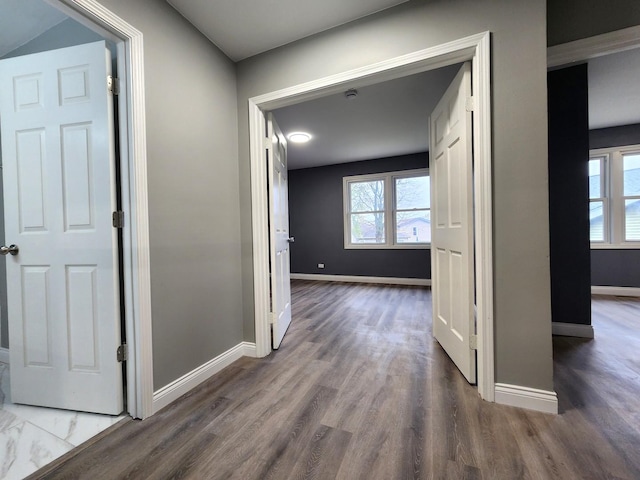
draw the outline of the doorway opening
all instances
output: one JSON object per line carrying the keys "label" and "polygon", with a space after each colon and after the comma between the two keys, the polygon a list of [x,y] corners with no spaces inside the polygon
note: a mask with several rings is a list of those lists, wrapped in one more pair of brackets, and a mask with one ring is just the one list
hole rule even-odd
{"label": "doorway opening", "polygon": [[484,33],[358,69],[249,99],[251,164],[253,252],[256,352],[259,357],[267,356],[271,350],[269,307],[269,259],[267,185],[266,172],[263,161],[263,142],[262,135],[266,125],[265,112],[315,98],[340,92],[355,83],[359,85],[369,85],[465,61],[472,61],[472,88],[476,115],[473,127],[473,147],[475,158],[473,185],[475,235],[474,244],[476,252],[475,267],[478,337],[478,390],[483,399],[494,401],[493,303],[492,236],[490,94],[490,33]]}
{"label": "doorway opening", "polygon": [[115,45],[117,69],[121,78],[116,81],[120,88],[117,104],[119,115],[117,127],[119,134],[119,162],[122,190],[122,209],[125,213],[122,231],[122,285],[124,289],[122,300],[125,307],[125,324],[128,352],[128,360],[125,365],[127,390],[126,399],[128,413],[135,418],[143,418],[152,414],[152,376],[150,298],[147,197],[143,66],[141,33],[96,2],[69,2],[61,0],[52,0],[45,2]]}
{"label": "doorway opening", "polygon": [[[640,120],[632,100],[636,95],[636,80],[640,67],[640,25],[548,48],[548,66],[551,74],[569,74],[570,70],[582,69],[581,102],[589,120],[571,137],[580,137],[581,162],[572,172],[586,186],[578,201],[589,214],[588,225],[581,229],[580,248],[587,252],[580,256],[586,293],[578,307],[587,311],[589,324],[559,323],[563,319],[554,319],[554,359],[559,365],[555,376],[559,392],[575,385],[575,379],[565,376],[570,367],[606,384],[606,388],[591,381],[588,386],[595,391],[623,392],[616,396],[616,401],[625,402],[639,387],[634,362],[638,336],[637,317],[640,306],[640,278],[636,265],[640,256],[640,138]],[[588,358],[589,369],[576,369],[574,365]],[[631,409],[626,415],[637,415],[637,410]],[[598,342],[583,340],[596,337]]]}

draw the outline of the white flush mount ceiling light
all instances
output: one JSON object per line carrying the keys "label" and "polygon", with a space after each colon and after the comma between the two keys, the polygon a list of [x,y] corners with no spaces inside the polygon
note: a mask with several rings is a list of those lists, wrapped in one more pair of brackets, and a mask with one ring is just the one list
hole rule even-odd
{"label": "white flush mount ceiling light", "polygon": [[303,132],[293,132],[288,135],[289,142],[290,141],[294,143],[307,143],[312,137],[309,133]]}

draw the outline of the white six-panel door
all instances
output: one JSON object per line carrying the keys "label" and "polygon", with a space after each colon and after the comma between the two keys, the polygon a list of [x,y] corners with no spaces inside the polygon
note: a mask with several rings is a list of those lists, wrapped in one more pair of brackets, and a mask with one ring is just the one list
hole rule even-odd
{"label": "white six-panel door", "polygon": [[119,414],[123,408],[122,368],[115,355],[121,339],[119,305],[116,231],[112,225],[112,213],[115,208],[114,165],[114,133],[112,96],[107,90],[107,77],[111,69],[110,55],[103,41],[90,44],[20,57],[0,61],[0,117],[3,167],[6,244],[18,244],[19,254],[7,256],[7,268],[12,402],[112,414]]}
{"label": "white six-panel door", "polygon": [[269,148],[268,153],[269,183],[270,231],[271,256],[270,261],[271,296],[272,314],[272,347],[277,350],[291,322],[290,258],[290,247],[288,201],[287,150],[286,140],[276,123],[271,113],[268,119]]}
{"label": "white six-panel door", "polygon": [[434,336],[470,383],[476,383],[476,353],[471,344],[471,338],[475,334],[473,264],[472,171],[472,115],[467,108],[467,102],[471,95],[471,65],[467,62],[462,67],[433,112],[430,119],[431,144],[430,166],[432,205],[432,240],[431,249],[432,267],[433,323]]}

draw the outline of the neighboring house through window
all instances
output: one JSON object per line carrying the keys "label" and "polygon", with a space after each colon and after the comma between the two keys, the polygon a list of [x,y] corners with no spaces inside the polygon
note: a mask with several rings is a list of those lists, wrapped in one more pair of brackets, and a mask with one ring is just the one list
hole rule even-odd
{"label": "neighboring house through window", "polygon": [[414,170],[344,177],[343,181],[345,248],[424,248],[429,246],[431,239],[430,206],[430,183],[427,169]]}
{"label": "neighboring house through window", "polygon": [[636,248],[640,246],[640,146],[634,146],[592,150],[589,161],[590,237],[592,248],[604,247],[609,248],[623,248],[627,247]]}

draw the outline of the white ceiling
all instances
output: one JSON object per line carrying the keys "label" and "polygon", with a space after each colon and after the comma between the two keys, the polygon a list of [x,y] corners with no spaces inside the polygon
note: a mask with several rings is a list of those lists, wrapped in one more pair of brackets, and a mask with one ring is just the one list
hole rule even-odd
{"label": "white ceiling", "polygon": [[[453,75],[450,68],[384,83],[358,88],[359,96],[350,102],[340,94],[277,110],[276,116],[285,133],[299,129],[307,129],[316,137],[304,147],[290,144],[290,163],[293,168],[397,155],[427,150],[427,116]],[[406,1],[402,0],[327,0],[322,2],[303,0],[168,0],[234,60],[238,60]],[[640,48],[594,59],[589,62],[589,102],[590,128],[601,128],[640,122]],[[0,57],[29,41],[68,17],[41,0],[0,0]]]}
{"label": "white ceiling", "polygon": [[600,57],[590,60],[588,68],[589,82],[589,124],[592,129],[640,123],[640,47],[623,52]]}
{"label": "white ceiling", "polygon": [[0,0],[0,57],[21,46],[69,17],[40,0]]}
{"label": "white ceiling", "polygon": [[288,157],[289,169],[295,169],[393,156],[426,151],[428,147],[428,117],[459,69],[459,64],[448,67],[360,88],[356,85],[350,86],[357,89],[358,97],[348,100],[343,93],[333,95],[275,110],[274,115],[285,135],[294,131],[306,131],[314,137],[306,144],[288,143]]}
{"label": "white ceiling", "polygon": [[166,0],[179,12],[235,62],[266,51],[405,2],[409,0],[240,0],[239,0]]}

